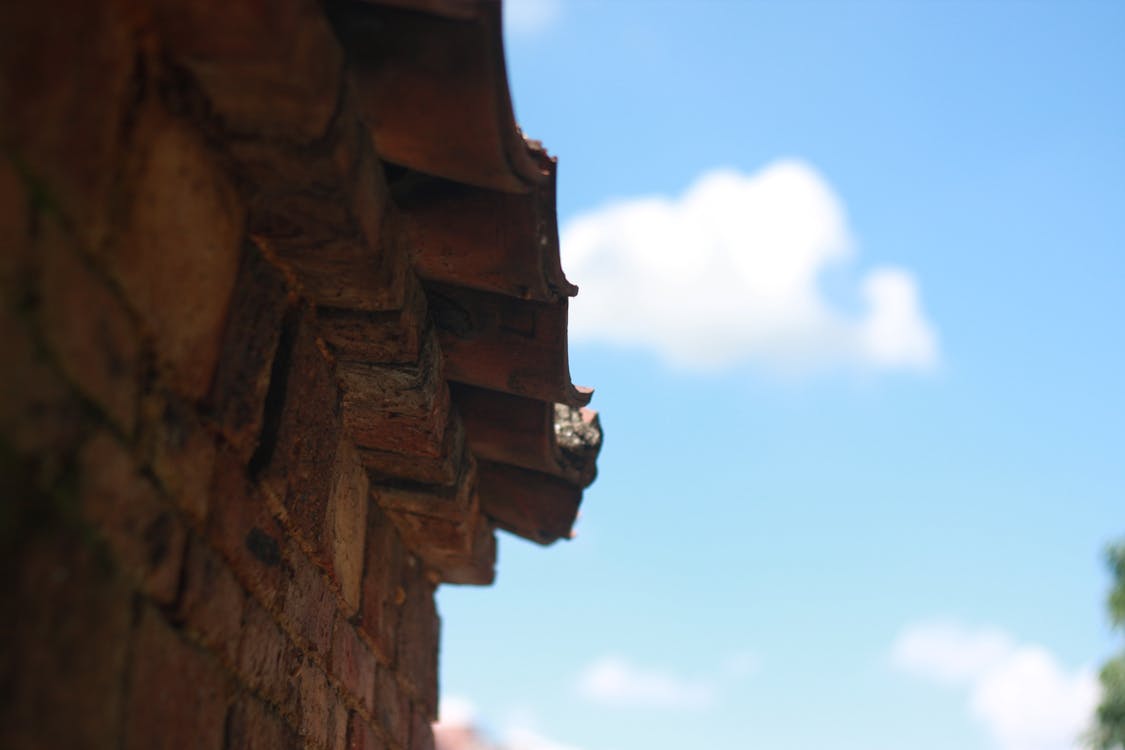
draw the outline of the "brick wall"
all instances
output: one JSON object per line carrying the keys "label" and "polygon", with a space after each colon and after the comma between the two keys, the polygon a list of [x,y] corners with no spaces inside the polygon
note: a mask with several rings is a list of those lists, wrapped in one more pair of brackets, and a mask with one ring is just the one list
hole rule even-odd
{"label": "brick wall", "polygon": [[[396,242],[380,165],[356,111],[336,37],[317,2],[74,0],[58,3],[8,3],[0,15],[0,242],[0,339],[4,346],[0,378],[0,558],[0,748],[335,748],[431,749],[439,625],[433,598],[437,576],[406,546],[354,443],[355,430],[373,431],[371,441],[449,443],[447,386],[427,371],[425,316],[405,252]],[[371,326],[362,339],[366,378],[403,404],[392,416],[405,426],[398,437],[344,406],[364,394],[341,389],[342,353],[329,340],[327,321],[344,319],[359,304]]]}

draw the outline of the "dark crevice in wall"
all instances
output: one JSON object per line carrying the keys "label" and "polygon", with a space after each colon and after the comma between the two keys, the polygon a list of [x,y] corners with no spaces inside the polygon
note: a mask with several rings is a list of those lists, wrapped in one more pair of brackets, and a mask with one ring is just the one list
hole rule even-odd
{"label": "dark crevice in wall", "polygon": [[265,399],[262,428],[259,443],[248,464],[249,476],[257,481],[263,471],[271,462],[278,438],[288,387],[288,376],[299,325],[299,319],[301,311],[299,307],[290,307],[284,313],[281,332],[274,358],[271,365],[270,379]]}

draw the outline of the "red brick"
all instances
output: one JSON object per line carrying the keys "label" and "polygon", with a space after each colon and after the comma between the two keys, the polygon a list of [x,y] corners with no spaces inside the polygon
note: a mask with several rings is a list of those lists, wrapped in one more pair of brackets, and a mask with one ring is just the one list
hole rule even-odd
{"label": "red brick", "polygon": [[312,310],[305,310],[297,327],[290,360],[285,376],[284,399],[278,419],[275,443],[269,453],[269,462],[262,475],[263,488],[285,507],[287,525],[322,568],[331,569],[332,557],[327,515],[337,451],[341,433],[341,417],[337,385],[325,346],[317,339]]}
{"label": "red brick", "polygon": [[375,657],[358,635],[353,625],[340,615],[334,628],[332,656],[330,662],[331,673],[339,682],[343,690],[353,697],[370,713],[374,711],[374,699],[376,663]]}
{"label": "red brick", "polygon": [[138,174],[132,192],[134,200],[123,238],[108,250],[108,262],[132,304],[148,327],[163,376],[175,391],[191,399],[206,397],[218,359],[227,311],[240,261],[243,230],[242,208],[232,187],[198,133],[180,122],[153,110],[142,116],[147,137],[136,152]]}
{"label": "red brick", "polygon": [[216,450],[214,437],[206,430],[192,405],[170,393],[149,393],[143,397],[141,407],[142,441],[148,462],[154,474],[167,494],[197,523],[203,523],[206,517]]}
{"label": "red brick", "polygon": [[379,734],[357,714],[353,714],[349,731],[349,741],[348,746],[349,750],[385,750],[391,746],[385,742]]}
{"label": "red brick", "polygon": [[340,700],[333,697],[328,736],[328,750],[348,750],[348,722],[349,714],[347,706]]}
{"label": "red brick", "polygon": [[414,705],[412,713],[412,723],[409,750],[435,750],[434,736],[431,723],[433,719],[430,709],[422,706]]}
{"label": "red brick", "polygon": [[263,4],[255,0],[207,0],[189,3],[160,0],[153,3],[155,16],[168,52],[181,64],[189,68],[206,93],[213,112],[226,129],[235,133],[307,142],[322,135],[336,106],[343,55],[318,3],[292,0]]}
{"label": "red brick", "polygon": [[411,725],[411,711],[409,698],[397,679],[394,672],[379,665],[376,676],[376,710],[373,715],[385,734],[401,747],[407,746],[409,740]]}
{"label": "red brick", "polygon": [[[0,585],[0,666],[4,689],[0,705],[0,746],[8,750],[39,750],[43,748],[88,748],[92,750],[117,750],[120,746],[120,724],[123,708],[123,689],[131,631],[132,592],[99,557],[98,551],[77,529],[56,525],[43,528],[41,514],[38,528],[5,529],[6,543],[0,551],[0,570],[6,571]],[[5,476],[4,492],[11,491],[10,476]],[[34,497],[31,502],[49,502],[46,497]],[[5,495],[4,503],[15,499]]]}
{"label": "red brick", "polygon": [[255,243],[247,241],[242,245],[240,266],[223,336],[220,356],[207,403],[225,437],[236,449],[242,460],[248,463],[258,447],[263,423],[264,409],[274,360],[277,355],[287,313],[294,303],[285,275],[266,258]]}
{"label": "red brick", "polygon": [[140,475],[139,469],[123,446],[106,433],[98,433],[83,447],[80,457],[82,513],[107,539],[118,564],[147,593],[158,602],[168,604],[174,602],[179,582],[186,531],[174,511],[158,498],[155,487]]}
{"label": "red brick", "polygon": [[136,25],[123,8],[126,3],[113,1],[90,3],[79,0],[65,0],[51,6],[33,3],[6,4],[0,28],[0,111],[4,112],[5,153],[15,154],[40,185],[40,191],[54,209],[66,214],[84,246],[95,247],[108,232],[109,208],[116,172],[115,165],[127,143],[130,100],[135,96],[139,74]]}
{"label": "red brick", "polygon": [[[390,225],[393,217],[379,159],[372,150],[369,134],[361,133],[354,112],[344,108],[341,112],[336,154],[331,155],[320,149],[304,158],[317,164],[312,181],[286,164],[279,166],[291,175],[287,183],[274,177],[266,179],[267,184],[249,202],[250,229],[254,234],[268,238],[277,254],[299,279],[303,291],[317,306],[371,312],[385,312],[402,310],[407,300],[407,281],[413,280],[408,246]],[[309,190],[310,181],[316,184],[316,190]]]}
{"label": "red brick", "polygon": [[412,692],[416,700],[430,712],[431,718],[436,718],[438,687],[437,661],[440,635],[440,623],[434,600],[435,586],[429,580],[421,563],[412,556],[408,556],[404,578],[406,595],[398,631],[398,667],[400,675]]}
{"label": "red brick", "polygon": [[347,606],[346,611],[350,617],[358,611],[364,559],[364,544],[367,527],[367,515],[369,503],[369,488],[367,473],[360,463],[357,453],[346,438],[342,438],[336,454],[337,459],[328,509],[328,531],[332,552],[332,572]]}
{"label": "red brick", "polygon": [[353,309],[329,308],[321,311],[319,318],[324,337],[338,360],[390,364],[411,364],[417,361],[420,353],[426,316],[426,297],[419,283],[411,278],[407,283],[405,306],[401,309],[382,312],[372,312]]}
{"label": "red brick", "polygon": [[259,692],[275,705],[284,706],[289,696],[289,664],[299,653],[267,611],[251,598],[246,601],[246,611],[242,621],[242,636],[238,650],[238,673],[246,683]]}
{"label": "red brick", "polygon": [[389,746],[359,714],[353,712],[350,717],[348,736],[348,750],[386,750]]}
{"label": "red brick", "polygon": [[334,694],[329,686],[324,672],[310,659],[306,657],[301,661],[296,673],[294,683],[295,713],[298,723],[298,732],[308,742],[321,749],[327,744],[332,716],[331,698]]}
{"label": "red brick", "polygon": [[[78,395],[69,388],[56,370],[47,363],[41,349],[32,338],[26,317],[5,306],[0,308],[0,338],[4,347],[4,359],[0,371],[0,433],[16,453],[29,456],[52,457],[71,455],[80,442],[84,428],[84,409]],[[62,469],[61,463],[53,458],[49,463],[57,464],[50,473],[58,474]],[[5,304],[15,303],[14,299],[4,299]]]}
{"label": "red brick", "polygon": [[216,457],[215,472],[212,482],[210,515],[208,522],[208,537],[217,547],[230,564],[235,575],[247,590],[259,599],[266,607],[271,608],[278,604],[278,595],[284,579],[283,565],[284,533],[261,496],[249,483],[245,468],[238,457],[229,449],[221,449]]}
{"label": "red brick", "polygon": [[192,536],[189,540],[185,562],[181,597],[177,609],[177,618],[183,621],[187,629],[196,635],[202,643],[222,658],[224,662],[232,666],[237,663],[244,602],[243,591],[221,558],[211,550],[201,538]]}
{"label": "red brick", "polygon": [[243,695],[233,705],[227,720],[225,750],[301,750],[302,744],[295,731],[265,704],[251,696]]}
{"label": "red brick", "polygon": [[187,643],[152,608],[146,608],[141,616],[133,652],[129,699],[126,711],[125,750],[149,750],[193,748],[200,750],[218,750],[222,748],[229,687],[215,660],[203,651]]}
{"label": "red brick", "polygon": [[345,409],[345,425],[356,444],[366,449],[420,455],[435,458],[441,456],[446,445],[446,433],[450,410],[450,394],[444,378],[443,359],[435,337],[426,336],[417,364],[407,366],[386,366],[362,362],[342,361],[338,368]]}
{"label": "red brick", "polygon": [[391,521],[373,504],[369,509],[362,596],[359,625],[372,646],[377,657],[385,664],[394,664],[397,651],[396,636],[400,606],[406,594],[401,585],[404,552],[396,530]]}
{"label": "red brick", "polygon": [[310,560],[300,553],[293,553],[292,558],[292,577],[286,582],[282,615],[286,623],[303,646],[327,659],[332,641],[332,628],[337,610],[337,599],[327,585],[320,571]]}
{"label": "red brick", "polygon": [[118,428],[129,434],[135,430],[141,372],[140,334],[124,306],[104,280],[68,246],[68,241],[53,222],[44,222],[44,236],[40,244],[42,268],[41,326],[48,346],[66,375],[82,393],[92,400]]}

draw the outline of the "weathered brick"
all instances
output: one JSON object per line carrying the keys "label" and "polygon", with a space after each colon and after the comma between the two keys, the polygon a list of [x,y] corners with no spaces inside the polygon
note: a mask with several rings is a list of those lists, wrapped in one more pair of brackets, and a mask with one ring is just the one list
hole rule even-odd
{"label": "weathered brick", "polygon": [[133,186],[133,203],[124,236],[108,250],[108,263],[151,334],[163,375],[173,389],[189,398],[199,399],[207,395],[219,356],[226,315],[239,266],[243,227],[242,208],[231,185],[196,131],[151,107],[144,118],[146,137],[138,151],[137,177]]}
{"label": "weathered brick", "polygon": [[88,263],[73,251],[67,238],[54,222],[44,222],[43,236],[39,245],[42,268],[41,324],[46,342],[67,377],[124,432],[132,433],[136,424],[141,372],[141,354],[140,333],[123,305],[102,277],[96,274]]}
{"label": "weathered brick", "polygon": [[348,736],[348,750],[385,750],[389,747],[362,716],[353,712],[350,717]]}
{"label": "weathered brick", "polygon": [[[5,573],[0,582],[0,674],[3,687],[0,702],[0,746],[9,750],[39,750],[43,748],[88,748],[92,750],[114,750],[120,747],[120,729],[124,698],[122,694],[131,628],[132,592],[99,557],[96,549],[77,529],[56,523],[46,526],[5,529],[0,567]],[[13,502],[9,475],[0,475],[4,502]],[[46,497],[24,497],[28,502],[47,503]]]}
{"label": "weathered brick", "polygon": [[286,313],[294,309],[295,302],[284,273],[268,260],[256,244],[248,240],[243,243],[239,270],[222,340],[221,354],[212,383],[208,405],[225,437],[235,448],[244,461],[248,462],[258,448],[263,422],[265,403],[271,380],[271,371],[285,327]]}
{"label": "weathered brick", "polygon": [[143,590],[159,603],[170,604],[176,596],[181,569],[186,530],[174,511],[158,498],[155,487],[139,474],[139,467],[116,439],[104,432],[96,435],[83,447],[79,458],[81,477],[81,512],[107,539],[117,563]]}
{"label": "weathered brick", "polygon": [[331,699],[332,704],[328,734],[328,750],[347,750],[348,744],[348,723],[349,713],[346,705],[334,695]]}
{"label": "weathered brick", "polygon": [[285,706],[290,692],[289,664],[299,653],[286,637],[271,615],[256,602],[248,599],[242,625],[237,671],[243,680],[277,706]]}
{"label": "weathered brick", "polygon": [[431,709],[415,704],[412,710],[412,723],[409,750],[435,750],[435,744],[432,723]]}
{"label": "weathered brick", "polygon": [[196,523],[203,523],[206,517],[216,450],[215,438],[203,425],[193,406],[175,395],[164,391],[145,394],[141,403],[141,430],[146,459],[163,488]]}
{"label": "weathered brick", "polygon": [[385,664],[394,664],[397,648],[396,637],[400,606],[405,598],[405,591],[401,584],[404,552],[397,533],[392,523],[376,505],[371,505],[368,514],[368,525],[359,627],[371,644],[377,657]]}
{"label": "weathered brick", "polygon": [[184,622],[186,629],[195,634],[203,644],[221,657],[226,664],[233,665],[237,664],[245,594],[224,562],[200,537],[192,536],[188,542],[181,595],[177,608],[177,619]]}
{"label": "weathered brick", "polygon": [[376,675],[376,662],[373,654],[359,637],[354,627],[341,614],[336,623],[333,633],[333,645],[330,663],[330,671],[345,692],[354,698],[370,713],[374,711],[374,695]]}
{"label": "weathered brick", "polygon": [[433,336],[426,338],[418,362],[410,366],[385,366],[362,362],[341,361],[338,370],[345,408],[345,425],[352,439],[362,448],[438,458],[446,446],[447,425],[450,413],[450,394],[443,375],[442,355]]}
{"label": "weathered brick", "polygon": [[[313,183],[297,174],[286,183],[274,177],[249,199],[249,227],[254,234],[267,238],[281,260],[293,271],[307,296],[319,306],[376,312],[400,311],[407,303],[407,283],[413,280],[408,247],[387,224],[393,223],[393,213],[379,160],[372,150],[369,134],[363,133],[358,119],[345,108],[340,119],[350,119],[354,130],[343,127],[338,148],[349,157],[343,162],[322,148],[303,157],[319,164]],[[329,180],[316,180],[330,174]]]}
{"label": "weathered brick", "polygon": [[358,611],[364,560],[364,544],[367,527],[367,515],[369,503],[369,489],[367,473],[360,463],[357,453],[346,438],[342,437],[336,453],[336,462],[331,493],[329,499],[327,532],[330,538],[332,554],[332,573],[339,586],[350,616]]}
{"label": "weathered brick", "polygon": [[285,621],[305,647],[327,658],[332,644],[332,628],[337,610],[337,601],[318,568],[302,554],[295,552],[292,556],[292,576],[286,581],[282,611]]}
{"label": "weathered brick", "polygon": [[388,737],[400,747],[407,747],[411,729],[411,710],[409,698],[397,679],[393,671],[379,664],[376,675],[376,709],[373,716]]}
{"label": "weathered brick", "polygon": [[417,702],[429,711],[431,718],[436,718],[438,687],[438,672],[437,668],[440,633],[440,622],[436,609],[434,598],[435,586],[429,579],[423,566],[413,555],[407,556],[404,578],[406,594],[398,630],[398,656],[399,674],[412,692]]}
{"label": "weathered brick", "polygon": [[5,153],[15,156],[38,185],[41,200],[68,217],[83,246],[95,247],[111,228],[108,206],[111,202],[117,162],[128,143],[128,125],[143,71],[137,48],[137,25],[125,2],[108,1],[92,4],[77,0],[64,0],[49,7],[28,3],[7,4],[0,28],[0,111],[4,112]]}
{"label": "weathered brick", "polygon": [[296,732],[266,705],[259,700],[249,695],[241,695],[233,705],[227,718],[226,731],[225,750],[301,750],[302,744]]}
{"label": "weathered brick", "polygon": [[426,297],[420,284],[413,280],[407,284],[404,308],[380,312],[335,308],[321,308],[319,320],[324,337],[338,360],[404,365],[416,362],[421,350],[426,313]]}
{"label": "weathered brick", "polygon": [[289,0],[266,4],[251,0],[206,0],[190,3],[159,0],[151,4],[164,42],[173,58],[190,69],[211,102],[211,109],[229,131],[262,137],[285,138],[301,142],[313,140],[323,133],[336,106],[343,55],[318,4],[304,0]]}
{"label": "weathered brick", "polygon": [[275,443],[269,453],[269,462],[262,475],[262,486],[284,506],[287,524],[322,568],[330,569],[332,561],[328,522],[328,506],[333,484],[333,474],[341,432],[340,402],[331,362],[322,343],[317,339],[312,311],[306,309],[297,328],[290,362],[285,376],[284,399],[278,421]]}
{"label": "weathered brick", "polygon": [[329,726],[332,720],[332,710],[331,699],[333,694],[323,671],[309,658],[302,659],[294,679],[294,696],[296,700],[295,711],[298,723],[298,732],[308,742],[319,748],[323,748],[327,744],[329,733]]}
{"label": "weathered brick", "polygon": [[179,750],[184,747],[202,750],[219,750],[223,745],[224,726],[230,687],[212,656],[188,643],[168,625],[154,609],[145,607],[139,624],[133,651],[129,698],[126,711],[125,750]]}
{"label": "weathered brick", "polygon": [[283,552],[285,537],[283,531],[258,491],[250,485],[244,466],[232,450],[224,448],[217,453],[211,492],[211,507],[208,522],[208,537],[217,547],[230,564],[235,575],[245,588],[271,609],[278,603],[278,594],[285,576]]}
{"label": "weathered brick", "polygon": [[8,307],[0,307],[0,338],[4,347],[4,360],[0,370],[0,433],[16,453],[27,456],[37,456],[55,467],[49,469],[48,474],[60,473],[62,460],[72,453],[80,442],[84,428],[83,409],[78,397],[47,362],[33,339],[26,317]]}

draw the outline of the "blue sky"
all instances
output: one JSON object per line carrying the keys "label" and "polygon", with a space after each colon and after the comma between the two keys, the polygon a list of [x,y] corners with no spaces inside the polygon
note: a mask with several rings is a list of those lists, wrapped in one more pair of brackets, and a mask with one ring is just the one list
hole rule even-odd
{"label": "blue sky", "polygon": [[558,207],[566,271],[582,291],[572,303],[571,368],[577,383],[593,385],[607,434],[597,483],[587,492],[576,540],[545,549],[504,536],[497,584],[489,589],[442,587],[442,688],[448,716],[471,714],[512,750],[656,750],[709,747],[779,750],[1063,750],[1095,698],[1094,669],[1117,646],[1104,617],[1103,545],[1125,533],[1125,154],[1125,4],[1112,2],[523,2],[508,3],[507,60],[517,119],[560,160]]}

